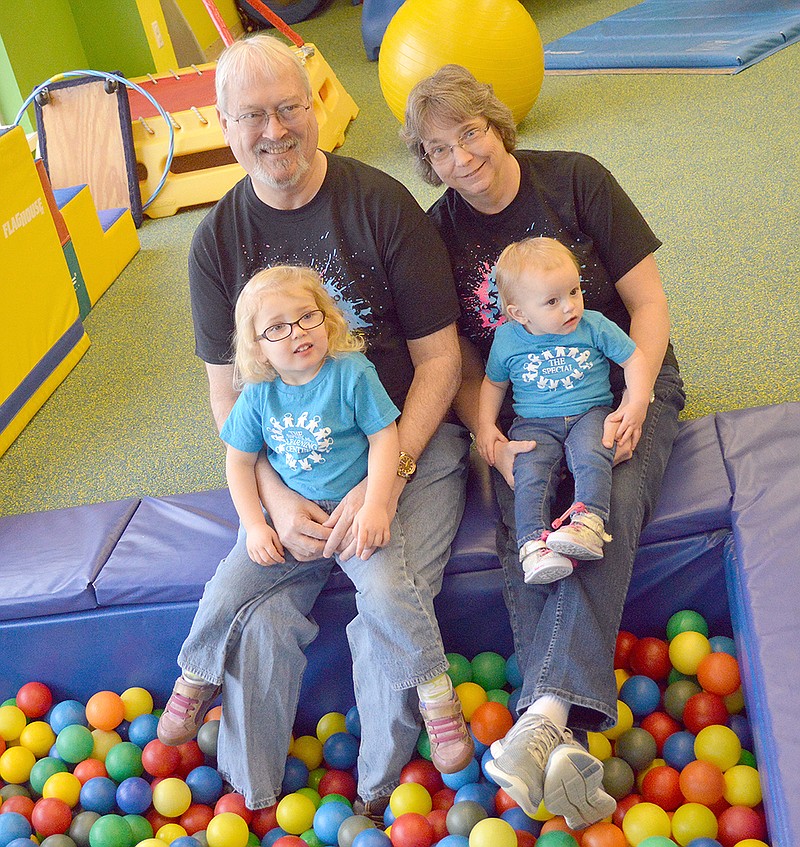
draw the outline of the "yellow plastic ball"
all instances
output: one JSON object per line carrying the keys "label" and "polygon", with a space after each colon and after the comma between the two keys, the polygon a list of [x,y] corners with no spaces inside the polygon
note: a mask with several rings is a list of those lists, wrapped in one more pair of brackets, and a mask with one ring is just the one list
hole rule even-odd
{"label": "yellow plastic ball", "polygon": [[758,771],[754,768],[747,765],[736,765],[725,771],[724,776],[725,785],[724,798],[730,805],[754,807],[762,801],[762,791]]}
{"label": "yellow plastic ball", "polygon": [[305,763],[310,772],[320,766],[323,760],[323,746],[319,739],[313,736],[305,735],[295,739],[290,749],[291,755]]}
{"label": "yellow plastic ball", "polygon": [[706,806],[699,803],[686,803],[675,810],[672,819],[672,830],[673,838],[681,845],[686,845],[694,839],[704,838],[715,839],[718,833],[718,823],[714,812]]}
{"label": "yellow plastic ball", "polygon": [[329,712],[322,716],[319,720],[316,727],[316,734],[319,741],[323,744],[332,735],[339,732],[347,732],[345,715],[339,712]]}
{"label": "yellow plastic ball", "polygon": [[90,757],[98,760],[104,762],[110,749],[122,741],[121,737],[116,731],[108,730],[92,729],[92,736],[94,741],[93,745],[93,749]]}
{"label": "yellow plastic ball", "polygon": [[315,804],[309,797],[299,793],[291,793],[282,798],[278,804],[276,811],[276,819],[279,826],[290,834],[299,835],[312,827],[316,808]]}
{"label": "yellow plastic ball", "polygon": [[638,793],[642,794],[642,787],[644,778],[653,768],[666,765],[664,758],[656,758],[646,767],[636,773],[636,784]]}
{"label": "yellow plastic ball", "polygon": [[33,721],[25,727],[19,737],[19,744],[31,750],[37,759],[46,757],[56,740],[56,736],[49,724],[44,721]]}
{"label": "yellow plastic ball", "polygon": [[170,844],[177,839],[187,835],[187,832],[184,827],[176,823],[169,823],[161,826],[156,833],[156,840],[162,843]]}
{"label": "yellow plastic ball", "polygon": [[499,818],[487,818],[478,822],[471,830],[469,836],[469,847],[517,847],[517,836],[512,826],[507,822]]}
{"label": "yellow plastic ball", "polygon": [[472,715],[479,706],[488,701],[488,697],[485,690],[479,685],[473,682],[464,682],[455,687],[455,691],[461,703],[464,719],[467,721],[471,720]]}
{"label": "yellow plastic ball", "polygon": [[232,812],[224,812],[214,816],[209,823],[206,830],[206,837],[209,847],[246,847],[249,836],[248,825],[241,816]]}
{"label": "yellow plastic ball", "polygon": [[715,724],[702,728],[695,738],[694,745],[695,758],[710,762],[724,772],[738,763],[741,755],[741,743],[735,732],[727,726]]}
{"label": "yellow plastic ball", "polygon": [[387,105],[398,120],[403,121],[407,98],[414,85],[447,63],[463,64],[479,81],[491,84],[497,97],[510,108],[517,123],[529,112],[540,91],[544,74],[544,53],[541,37],[533,20],[523,5],[515,0],[471,0],[470,4],[459,0],[406,0],[389,22],[382,39],[378,63],[379,82]]}
{"label": "yellow plastic ball", "polygon": [[671,829],[670,817],[661,807],[653,803],[641,802],[631,807],[626,813],[622,822],[623,833],[632,847],[638,847],[640,842],[652,836],[660,836],[667,839],[670,835]]}
{"label": "yellow plastic ball", "polygon": [[410,782],[401,784],[392,791],[390,798],[390,807],[395,818],[406,813],[417,813],[425,816],[432,810],[432,800],[431,796],[425,787],[416,783]]}
{"label": "yellow plastic ball", "polygon": [[542,800],[539,805],[533,817],[534,820],[541,822],[545,822],[553,818],[555,815],[548,811],[544,804],[544,801]]}
{"label": "yellow plastic ball", "polygon": [[5,750],[0,757],[0,776],[6,783],[19,784],[27,782],[36,760],[34,753],[26,747],[20,746],[13,746]]}
{"label": "yellow plastic ball", "polygon": [[7,741],[12,741],[18,739],[26,725],[27,719],[23,711],[14,705],[0,706],[0,737]]}
{"label": "yellow plastic ball", "polygon": [[759,839],[745,839],[741,841],[736,843],[735,847],[770,847],[767,843]]}
{"label": "yellow plastic ball", "polygon": [[597,758],[604,761],[612,756],[612,746],[610,741],[604,734],[591,731],[587,733],[588,747],[590,753]]}
{"label": "yellow plastic ball", "polygon": [[191,789],[182,779],[171,777],[158,782],[153,789],[152,796],[152,803],[157,812],[166,817],[172,818],[179,817],[188,809],[192,801]]}
{"label": "yellow plastic ball", "polygon": [[68,805],[73,808],[78,804],[82,785],[79,779],[69,772],[57,772],[48,777],[43,786],[42,791],[42,796],[46,798],[52,797],[63,800]]}
{"label": "yellow plastic ball", "polygon": [[626,680],[630,678],[631,674],[624,669],[616,669],[614,670],[617,689],[618,693]]}
{"label": "yellow plastic ball", "polygon": [[153,696],[145,689],[140,687],[132,687],[125,690],[120,696],[124,706],[124,719],[129,722],[142,715],[151,713],[154,706]]}
{"label": "yellow plastic ball", "polygon": [[702,659],[711,653],[712,649],[708,638],[697,631],[684,631],[676,635],[669,643],[669,656],[674,668],[680,672],[689,676],[695,676],[699,665]]}
{"label": "yellow plastic ball", "polygon": [[615,725],[608,729],[603,731],[603,735],[612,740],[616,740],[625,732],[632,728],[634,721],[633,713],[630,708],[624,701],[617,700],[617,721]]}

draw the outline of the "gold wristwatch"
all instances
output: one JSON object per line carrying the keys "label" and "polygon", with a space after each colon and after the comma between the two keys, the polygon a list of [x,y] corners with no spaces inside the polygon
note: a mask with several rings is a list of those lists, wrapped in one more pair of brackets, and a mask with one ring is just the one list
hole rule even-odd
{"label": "gold wristwatch", "polygon": [[417,469],[416,461],[412,456],[400,450],[397,475],[410,482]]}

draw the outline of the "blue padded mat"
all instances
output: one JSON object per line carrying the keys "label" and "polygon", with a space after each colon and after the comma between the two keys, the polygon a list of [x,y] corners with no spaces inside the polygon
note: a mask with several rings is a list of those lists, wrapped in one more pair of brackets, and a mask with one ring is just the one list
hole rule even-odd
{"label": "blue padded mat", "polygon": [[800,39],[800,4],[795,0],[646,0],[641,3],[548,44],[545,48],[545,72],[552,73],[696,72],[701,73],[736,73]]}

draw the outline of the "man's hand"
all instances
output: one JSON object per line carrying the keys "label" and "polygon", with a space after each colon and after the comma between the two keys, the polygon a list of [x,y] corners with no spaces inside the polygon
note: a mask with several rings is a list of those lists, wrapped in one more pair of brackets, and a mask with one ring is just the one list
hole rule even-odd
{"label": "man's hand", "polygon": [[310,561],[322,557],[326,541],[332,531],[324,524],[328,519],[327,513],[314,503],[285,487],[279,498],[273,497],[270,503],[270,517],[278,536],[284,547],[299,561]]}
{"label": "man's hand", "polygon": [[505,440],[498,441],[495,447],[495,461],[494,465],[512,490],[514,489],[513,467],[516,456],[521,453],[529,452],[537,447],[535,440],[523,441],[512,441]]}

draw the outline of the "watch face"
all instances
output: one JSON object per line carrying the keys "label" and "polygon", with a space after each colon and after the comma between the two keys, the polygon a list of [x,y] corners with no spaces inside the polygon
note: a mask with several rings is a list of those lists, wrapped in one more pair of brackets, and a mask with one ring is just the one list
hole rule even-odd
{"label": "watch face", "polygon": [[413,475],[416,470],[416,462],[412,457],[402,452],[399,457],[398,471],[398,475],[407,479],[408,479]]}

